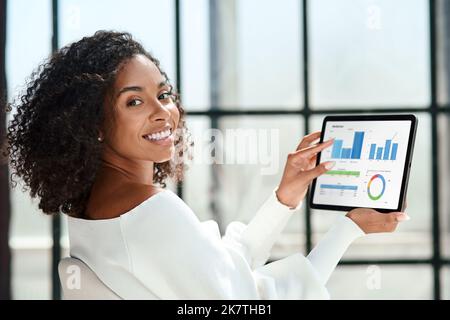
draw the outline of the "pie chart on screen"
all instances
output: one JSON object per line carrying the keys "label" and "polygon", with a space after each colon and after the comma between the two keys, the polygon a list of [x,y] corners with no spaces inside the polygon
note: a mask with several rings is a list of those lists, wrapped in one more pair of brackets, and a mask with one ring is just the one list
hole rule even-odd
{"label": "pie chart on screen", "polygon": [[370,199],[375,201],[380,199],[383,195],[385,191],[386,187],[386,181],[383,175],[379,174],[375,174],[377,175],[372,176],[367,186],[367,192]]}

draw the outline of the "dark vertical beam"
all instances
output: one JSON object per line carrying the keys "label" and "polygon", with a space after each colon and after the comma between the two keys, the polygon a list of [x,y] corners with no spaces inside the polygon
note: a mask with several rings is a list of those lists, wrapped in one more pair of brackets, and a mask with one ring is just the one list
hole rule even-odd
{"label": "dark vertical beam", "polygon": [[439,208],[439,166],[438,129],[438,120],[437,85],[437,56],[436,33],[436,4],[435,0],[429,0],[429,17],[430,57],[430,72],[431,116],[431,131],[432,171],[432,222],[433,244],[433,270],[434,292],[434,299],[439,300],[441,299],[441,287],[440,280],[441,258],[440,233]]}
{"label": "dark vertical beam", "polygon": [[[180,13],[181,7],[181,0],[175,0],[175,52],[176,74],[176,86],[177,90],[181,98],[182,88],[182,81],[181,58],[181,11]],[[183,182],[177,182],[177,195],[181,198],[183,198]]]}
{"label": "dark vertical beam", "polygon": [[[0,300],[7,300],[11,299],[11,254],[9,246],[9,231],[11,208],[9,193],[9,181],[8,183],[9,172],[7,163],[0,162]],[[0,146],[3,144],[6,132],[6,117],[5,106],[7,99],[6,68],[6,31],[7,25],[6,18],[7,0],[0,0]],[[0,159],[2,159],[1,154]]]}
{"label": "dark vertical beam", "polygon": [[[302,89],[304,94],[303,105],[304,118],[305,130],[305,134],[308,134],[310,130],[310,124],[309,126],[310,118],[309,93],[309,76],[308,41],[308,4],[307,0],[302,0],[302,31],[301,35],[303,43],[302,57],[303,61],[302,77],[303,83]],[[311,211],[309,205],[305,205],[305,225],[306,247],[306,252],[309,253],[312,248],[312,234]],[[306,199],[309,198],[309,189],[307,194]]]}
{"label": "dark vertical beam", "polygon": [[[61,247],[60,243],[61,233],[61,224],[60,213],[58,213],[53,215],[52,220],[52,237],[53,241],[52,252],[52,300],[61,300],[61,295],[60,282],[58,272],[58,264],[61,258]],[[59,46],[58,27],[58,0],[52,0],[52,52],[57,51]]]}

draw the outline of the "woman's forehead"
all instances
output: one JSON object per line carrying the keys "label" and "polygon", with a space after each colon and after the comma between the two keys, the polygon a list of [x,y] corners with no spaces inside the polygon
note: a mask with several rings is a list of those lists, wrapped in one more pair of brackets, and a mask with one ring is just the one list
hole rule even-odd
{"label": "woman's forehead", "polygon": [[158,87],[161,82],[166,80],[158,68],[153,61],[143,55],[136,55],[126,62],[119,70],[116,76],[115,86],[117,91],[124,87],[133,85],[146,86],[151,86]]}

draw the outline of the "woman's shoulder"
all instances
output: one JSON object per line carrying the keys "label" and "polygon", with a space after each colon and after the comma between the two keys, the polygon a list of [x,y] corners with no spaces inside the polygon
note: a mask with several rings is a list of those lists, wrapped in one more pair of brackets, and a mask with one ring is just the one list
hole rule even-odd
{"label": "woman's shoulder", "polygon": [[89,200],[86,211],[86,216],[90,219],[94,220],[103,219],[110,219],[117,218],[135,208],[156,195],[167,190],[158,187],[131,182],[124,182],[112,189],[106,188],[102,190],[95,190],[92,194]]}

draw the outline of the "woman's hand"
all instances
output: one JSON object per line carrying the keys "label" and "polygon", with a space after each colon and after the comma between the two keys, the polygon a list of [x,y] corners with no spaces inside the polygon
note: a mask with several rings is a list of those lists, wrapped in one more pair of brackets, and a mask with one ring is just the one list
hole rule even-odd
{"label": "woman's hand", "polygon": [[316,167],[317,154],[334,143],[332,139],[316,145],[311,144],[320,138],[321,131],[306,136],[302,139],[295,152],[289,153],[283,175],[279,186],[276,192],[277,197],[280,202],[287,206],[294,208],[302,201],[306,194],[308,187],[312,180],[329,170],[334,166],[334,162],[325,162]]}
{"label": "woman's hand", "polygon": [[392,232],[396,229],[399,222],[409,220],[409,216],[404,212],[379,213],[375,210],[366,208],[358,208],[352,210],[345,215],[358,225],[366,234],[373,233]]}

